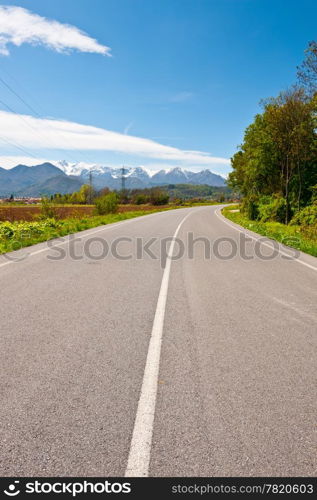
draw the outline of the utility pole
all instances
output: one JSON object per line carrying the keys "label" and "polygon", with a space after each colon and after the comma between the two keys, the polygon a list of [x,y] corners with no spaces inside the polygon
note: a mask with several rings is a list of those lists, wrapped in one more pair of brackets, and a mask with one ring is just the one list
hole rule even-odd
{"label": "utility pole", "polygon": [[89,204],[92,204],[92,191],[93,187],[92,186],[92,172],[90,169],[89,174]]}
{"label": "utility pole", "polygon": [[121,170],[121,190],[123,194],[125,190],[125,179],[126,181],[125,174],[125,167],[123,166]]}

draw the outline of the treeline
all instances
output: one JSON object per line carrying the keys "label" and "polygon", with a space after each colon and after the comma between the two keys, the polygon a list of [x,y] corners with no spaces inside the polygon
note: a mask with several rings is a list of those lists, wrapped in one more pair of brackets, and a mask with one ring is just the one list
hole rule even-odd
{"label": "treeline", "polygon": [[[205,185],[173,184],[164,186],[140,189],[127,189],[123,191],[114,191],[119,204],[134,204],[136,205],[149,204],[157,206],[167,204],[171,201],[176,204],[180,204],[184,203],[188,200],[212,200],[220,202],[226,201],[232,199],[232,191],[227,187],[216,187]],[[51,201],[58,204],[95,204],[96,200],[108,195],[111,191],[107,187],[98,191],[87,185],[83,185],[79,191],[69,194],[56,194],[51,196]]]}
{"label": "treeline", "polygon": [[288,224],[296,215],[296,221],[301,219],[299,212],[303,210],[316,216],[309,219],[317,223],[317,55],[317,42],[311,42],[308,47],[304,61],[298,69],[298,81],[292,88],[262,102],[263,112],[256,115],[252,124],[246,129],[243,142],[239,150],[232,158],[232,171],[229,175],[228,185],[234,190],[240,192],[243,197],[242,210],[252,220],[274,220]]}
{"label": "treeline", "polygon": [[51,196],[51,201],[55,203],[62,204],[96,204],[96,201],[109,195],[109,194],[113,194],[112,198],[116,198],[118,203],[124,204],[128,204],[130,203],[138,205],[144,204],[161,205],[169,204],[169,194],[166,190],[156,187],[145,189],[139,189],[119,191],[112,191],[107,187],[100,190],[96,190],[89,185],[83,185],[79,191],[69,194],[56,194]]}
{"label": "treeline", "polygon": [[172,200],[184,200],[182,201],[191,200],[197,198],[208,200],[212,200],[222,202],[231,199],[232,195],[231,190],[227,187],[221,187],[205,185],[181,184],[170,184],[164,187],[164,189],[167,190]]}

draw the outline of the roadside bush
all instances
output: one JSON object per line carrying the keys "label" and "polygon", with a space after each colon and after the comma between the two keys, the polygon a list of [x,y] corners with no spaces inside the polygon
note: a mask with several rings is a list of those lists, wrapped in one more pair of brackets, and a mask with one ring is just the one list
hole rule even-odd
{"label": "roadside bush", "polygon": [[128,190],[122,190],[117,194],[118,200],[118,202],[121,204],[129,204],[131,200],[129,196],[129,194]]}
{"label": "roadside bush", "polygon": [[258,219],[262,222],[272,221],[284,223],[286,219],[286,211],[287,207],[285,198],[281,197],[276,197],[271,199],[268,203],[259,204],[258,209]]}
{"label": "roadside bush", "polygon": [[222,192],[217,198],[217,200],[220,204],[221,203],[225,202],[225,196]]}
{"label": "roadside bush", "polygon": [[53,229],[61,227],[61,222],[59,222],[54,219],[45,219],[45,220],[34,222],[6,222],[0,223],[0,240],[9,240],[13,238],[19,239],[23,239],[27,238],[31,235],[36,236],[45,234]]}
{"label": "roadside bush", "polygon": [[178,206],[181,206],[185,204],[183,199],[181,198],[175,198],[173,201],[174,204]]}
{"label": "roadside bush", "polygon": [[145,204],[149,202],[149,197],[147,195],[140,193],[138,194],[136,194],[132,199],[132,203],[138,205]]}
{"label": "roadside bush", "polygon": [[244,198],[241,205],[241,212],[245,215],[251,220],[257,220],[259,213],[259,209],[258,205],[259,201],[257,196],[253,195],[249,195],[251,196]]}
{"label": "roadside bush", "polygon": [[[310,225],[301,225],[300,228],[300,233],[306,238],[314,242],[314,240],[317,244],[317,223]],[[315,256],[317,256],[317,251],[316,254]]]}
{"label": "roadside bush", "polygon": [[14,234],[14,226],[12,223],[8,222],[2,222],[4,223],[0,223],[0,239],[3,238],[11,238]]}
{"label": "roadside bush", "polygon": [[168,192],[164,191],[160,189],[154,189],[151,191],[150,198],[150,202],[154,205],[163,205],[168,204],[169,200],[169,196]]}
{"label": "roadside bush", "polygon": [[297,225],[310,226],[317,225],[317,202],[312,205],[307,206],[295,214],[291,222],[292,225]]}
{"label": "roadside bush", "polygon": [[100,197],[95,200],[96,211],[98,215],[104,215],[112,213],[117,213],[118,209],[118,196],[115,192],[111,192],[101,197]]}
{"label": "roadside bush", "polygon": [[52,202],[46,197],[42,197],[41,202],[41,213],[40,217],[43,219],[50,218],[54,218],[56,214],[55,212],[55,208]]}

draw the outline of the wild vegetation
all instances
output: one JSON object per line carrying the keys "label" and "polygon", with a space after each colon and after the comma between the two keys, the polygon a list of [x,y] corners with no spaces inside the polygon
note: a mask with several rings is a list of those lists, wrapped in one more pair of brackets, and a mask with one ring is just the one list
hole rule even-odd
{"label": "wild vegetation", "polygon": [[69,195],[56,195],[49,198],[43,197],[40,206],[25,206],[17,205],[0,207],[0,220],[2,211],[4,211],[6,220],[0,223],[0,253],[4,253],[37,243],[95,227],[164,210],[182,207],[217,203],[212,200],[203,198],[186,200],[180,199],[175,199],[171,201],[168,191],[160,188],[153,188],[141,190],[127,190],[123,192],[115,192],[105,188],[98,192],[91,190],[90,186],[82,186],[79,191]]}
{"label": "wild vegetation", "polygon": [[207,185],[179,184],[171,184],[163,186],[140,189],[126,189],[123,191],[111,191],[106,187],[99,191],[91,189],[89,185],[83,185],[79,191],[71,194],[55,194],[50,198],[53,203],[61,204],[79,204],[83,205],[92,203],[97,199],[111,192],[116,192],[118,199],[118,203],[142,205],[146,204],[155,205],[165,205],[170,202],[175,203],[179,203],[193,199],[221,202],[232,198],[232,190],[227,187],[215,187]]}
{"label": "wild vegetation", "polygon": [[122,191],[111,191],[107,186],[100,190],[96,190],[88,185],[83,185],[78,192],[62,195],[57,193],[50,198],[52,203],[81,204],[89,204],[93,203],[99,208],[103,200],[108,200],[114,202],[116,198],[118,205],[119,203],[126,204],[134,204],[141,205],[139,204],[164,205],[168,204],[170,198],[168,192],[163,188],[156,187],[150,188],[129,190],[125,189]]}
{"label": "wild vegetation", "polygon": [[292,223],[287,225],[286,224],[274,221],[263,222],[260,220],[251,220],[244,213],[239,210],[239,205],[230,205],[222,210],[223,215],[232,221],[250,230],[260,234],[266,237],[280,242],[285,245],[299,250],[314,256],[317,257],[317,235],[316,230],[313,225],[299,224],[292,221]]}
{"label": "wild vegetation", "polygon": [[167,191],[171,200],[184,201],[196,199],[211,201],[221,202],[232,199],[232,191],[227,187],[220,187],[205,185],[181,184],[170,184],[162,188]]}
{"label": "wild vegetation", "polygon": [[31,222],[22,221],[10,222],[9,221],[0,223],[0,254],[6,253],[12,251],[41,242],[46,241],[99,226],[108,224],[157,212],[163,209],[154,209],[145,211],[129,211],[122,213],[113,213],[105,215],[97,215],[88,217],[76,218],[68,218],[60,220],[53,218],[45,218]]}
{"label": "wild vegetation", "polygon": [[259,232],[265,231],[263,224],[269,229],[269,224],[276,223],[289,227],[283,231],[294,233],[295,227],[300,226],[300,233],[306,232],[314,237],[317,232],[317,85],[317,42],[311,42],[306,52],[306,58],[298,70],[298,82],[292,88],[262,102],[263,112],[256,115],[252,124],[246,129],[243,142],[238,151],[232,158],[232,171],[229,175],[228,185],[235,191],[240,192],[243,198],[240,208],[244,224],[248,221],[256,221]]}

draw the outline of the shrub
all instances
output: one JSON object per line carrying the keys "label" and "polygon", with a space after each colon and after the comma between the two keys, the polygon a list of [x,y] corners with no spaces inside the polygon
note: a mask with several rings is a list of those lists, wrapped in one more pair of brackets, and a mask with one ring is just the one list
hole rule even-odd
{"label": "shrub", "polygon": [[0,240],[9,240],[14,239],[18,240],[31,238],[32,237],[46,234],[50,232],[54,229],[61,227],[62,223],[53,219],[45,219],[45,220],[33,222],[8,222],[0,223]]}
{"label": "shrub", "polygon": [[292,225],[298,225],[309,226],[316,225],[317,223],[317,203],[313,203],[315,204],[307,206],[306,207],[296,213],[291,222]]}
{"label": "shrub", "polygon": [[101,197],[100,197],[95,200],[96,211],[98,215],[104,215],[112,213],[116,213],[118,210],[118,196],[115,192],[111,192]]}
{"label": "shrub", "polygon": [[94,190],[89,184],[85,184],[81,186],[81,187],[78,192],[73,192],[70,197],[70,202],[73,204],[86,204],[91,203],[95,195]]}
{"label": "shrub", "polygon": [[121,204],[129,204],[130,201],[129,194],[128,190],[124,189],[126,190],[121,190],[118,194],[118,199]]}
{"label": "shrub", "polygon": [[137,205],[145,204],[149,202],[149,197],[147,195],[140,193],[138,194],[136,194],[132,199],[132,203],[133,203]]}
{"label": "shrub", "polygon": [[249,197],[245,198],[244,199],[241,206],[241,212],[247,216],[250,220],[255,220],[257,219],[259,214],[258,201],[258,197],[254,195],[250,195]]}
{"label": "shrub", "polygon": [[50,219],[55,217],[55,209],[52,202],[51,203],[47,197],[42,197],[41,202],[41,218],[46,219],[46,218],[50,218]]}
{"label": "shrub", "polygon": [[0,238],[9,238],[13,236],[14,234],[14,226],[12,223],[8,222],[3,222],[5,223],[0,223]]}
{"label": "shrub", "polygon": [[268,203],[259,204],[258,211],[258,219],[262,222],[272,221],[284,223],[286,219],[286,207],[287,207],[285,198],[281,197],[276,197],[271,199]]}
{"label": "shrub", "polygon": [[184,205],[184,200],[181,198],[175,198],[173,201],[175,205],[181,206]]}
{"label": "shrub", "polygon": [[164,191],[160,189],[153,189],[151,192],[150,196],[150,200],[153,205],[163,205],[168,204],[169,200],[169,196],[168,192]]}

